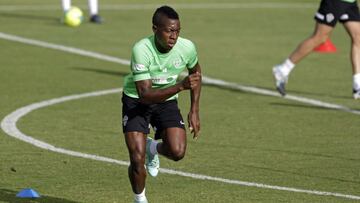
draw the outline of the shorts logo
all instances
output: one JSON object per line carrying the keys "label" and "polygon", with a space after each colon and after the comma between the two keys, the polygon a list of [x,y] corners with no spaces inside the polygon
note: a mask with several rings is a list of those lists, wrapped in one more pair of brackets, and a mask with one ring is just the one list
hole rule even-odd
{"label": "shorts logo", "polygon": [[342,20],[348,20],[349,19],[349,15],[348,14],[344,14],[339,18]]}
{"label": "shorts logo", "polygon": [[128,120],[128,116],[126,114],[123,118],[123,126],[126,126]]}
{"label": "shorts logo", "polygon": [[333,14],[332,13],[328,13],[326,16],[326,19],[327,23],[331,23],[335,18]]}
{"label": "shorts logo", "polygon": [[181,125],[185,125],[184,121],[181,120],[180,123]]}

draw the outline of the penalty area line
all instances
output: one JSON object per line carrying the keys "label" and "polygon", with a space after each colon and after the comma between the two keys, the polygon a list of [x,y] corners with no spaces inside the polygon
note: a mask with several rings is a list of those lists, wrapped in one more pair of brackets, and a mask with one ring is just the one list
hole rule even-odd
{"label": "penalty area line", "polygon": [[[23,133],[18,129],[16,124],[21,118],[35,110],[57,104],[73,100],[76,100],[85,98],[101,96],[111,94],[116,94],[122,92],[122,88],[118,88],[114,89],[105,90],[61,97],[34,103],[18,109],[6,116],[1,122],[0,126],[3,131],[10,136],[40,148],[47,150],[72,156],[105,162],[128,166],[129,162],[96,155],[79,152],[58,147],[34,138]],[[312,190],[301,189],[289,187],[277,186],[259,183],[236,180],[222,178],[220,177],[216,177],[199,174],[184,172],[171,169],[160,168],[160,172],[162,173],[181,176],[201,180],[213,181],[236,185],[268,189],[310,194],[324,196],[330,196],[356,200],[360,200],[360,196],[351,195],[331,192]]]}

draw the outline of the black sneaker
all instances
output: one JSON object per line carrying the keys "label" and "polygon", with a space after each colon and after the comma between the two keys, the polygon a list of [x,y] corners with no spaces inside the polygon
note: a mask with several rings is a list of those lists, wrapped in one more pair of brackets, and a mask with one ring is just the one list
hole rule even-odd
{"label": "black sneaker", "polygon": [[353,90],[353,97],[355,100],[360,99],[360,90]]}
{"label": "black sneaker", "polygon": [[90,22],[98,24],[101,24],[102,22],[102,18],[98,15],[92,15],[90,18]]}

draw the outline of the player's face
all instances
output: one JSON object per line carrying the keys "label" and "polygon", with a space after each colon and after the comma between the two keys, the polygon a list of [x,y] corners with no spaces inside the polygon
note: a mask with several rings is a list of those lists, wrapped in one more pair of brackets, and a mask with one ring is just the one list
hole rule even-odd
{"label": "player's face", "polygon": [[180,30],[180,21],[175,19],[171,19],[164,16],[162,20],[162,21],[161,25],[157,26],[153,25],[153,30],[155,35],[156,45],[160,52],[161,52],[165,53],[170,51],[175,45],[179,36]]}

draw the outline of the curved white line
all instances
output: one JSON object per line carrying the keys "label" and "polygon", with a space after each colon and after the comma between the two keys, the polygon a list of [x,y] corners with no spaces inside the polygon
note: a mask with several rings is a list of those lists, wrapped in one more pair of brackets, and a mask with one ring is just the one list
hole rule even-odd
{"label": "curved white line", "polygon": [[[16,123],[24,116],[35,110],[63,102],[85,98],[117,93],[121,92],[123,89],[108,89],[110,90],[105,90],[81,94],[61,97],[32,104],[18,109],[5,117],[1,122],[1,129],[7,134],[15,138],[23,141],[43,149],[68,155],[100,161],[113,163],[126,166],[129,165],[129,162],[96,155],[88,154],[80,152],[69,150],[55,146],[29,136],[23,133],[17,128]],[[164,173],[193,178],[195,179],[216,181],[230,184],[254,187],[286,191],[318,195],[327,196],[332,196],[360,200],[360,196],[329,192],[312,190],[307,190],[288,187],[276,186],[259,183],[242,181],[209,176],[200,174],[189,173],[165,168],[161,168],[160,171]]]}
{"label": "curved white line", "polygon": [[48,100],[33,104],[20,108],[8,115],[2,120],[1,125],[2,130],[9,135],[15,138],[36,146],[40,148],[77,157],[81,157],[90,159],[115,163],[122,165],[128,165],[128,162],[116,160],[105,157],[97,156],[69,150],[57,147],[31,137],[23,133],[17,128],[16,124],[19,119],[34,110],[59,103],[67,101],[89,97],[98,96],[109,94],[117,93],[123,90],[121,89],[110,89],[112,90],[107,90],[89,93],[76,95],[72,95],[64,97]]}

